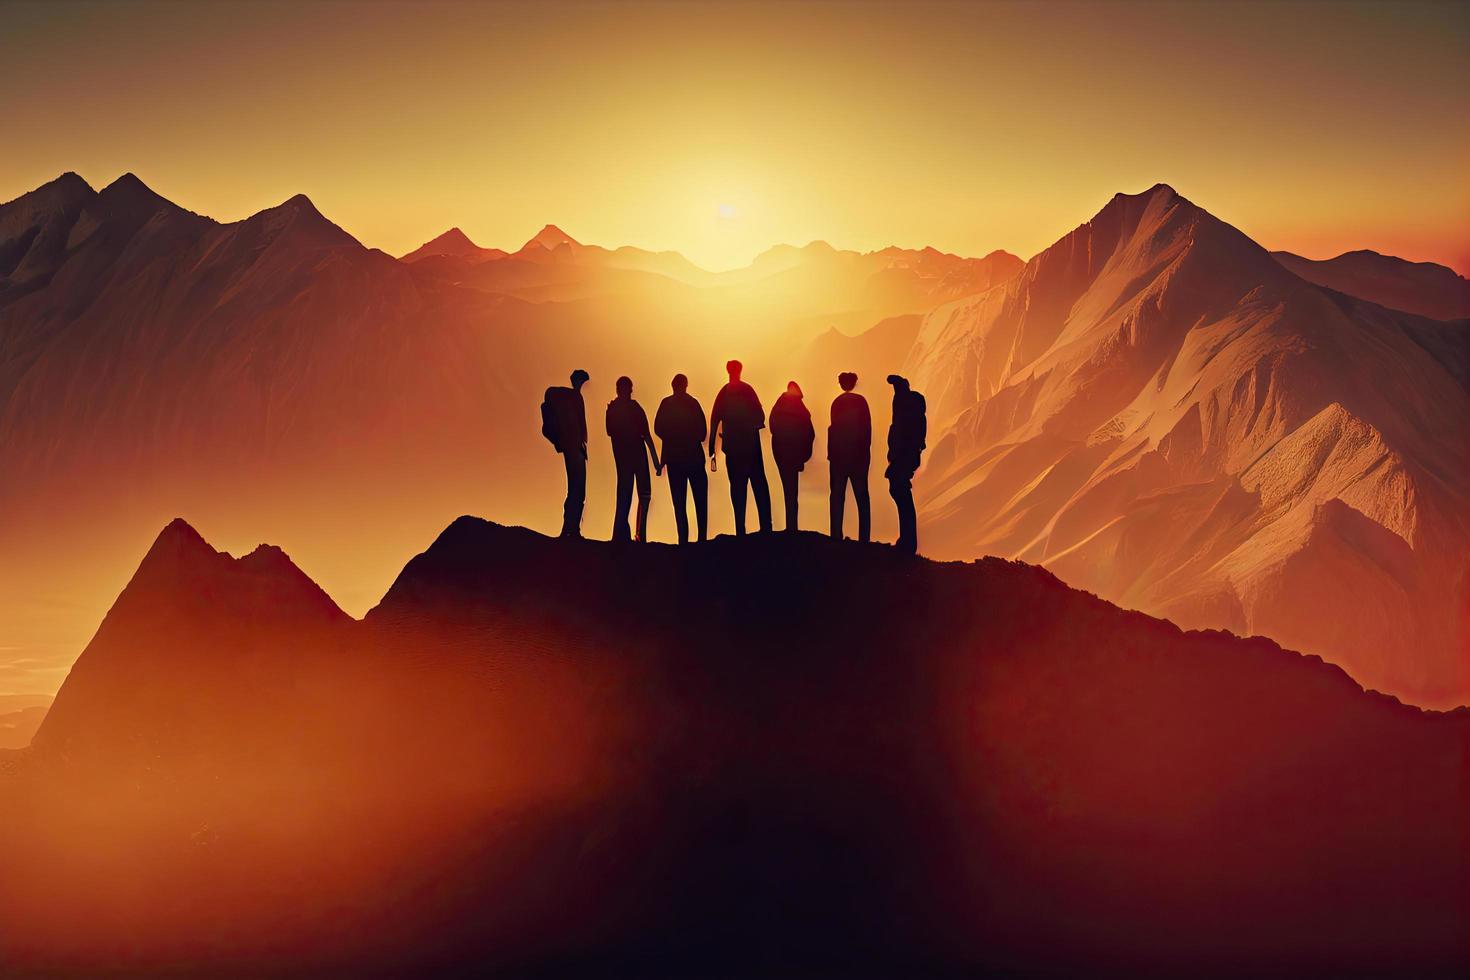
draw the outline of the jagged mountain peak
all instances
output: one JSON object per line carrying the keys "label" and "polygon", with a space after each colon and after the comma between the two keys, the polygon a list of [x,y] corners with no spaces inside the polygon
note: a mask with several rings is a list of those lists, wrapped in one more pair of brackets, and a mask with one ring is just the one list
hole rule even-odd
{"label": "jagged mountain peak", "polygon": [[441,256],[470,259],[475,260],[502,257],[506,254],[502,249],[483,248],[470,239],[459,227],[455,226],[425,243],[416,249],[403,255],[402,259],[407,262],[414,262],[424,259]]}
{"label": "jagged mountain peak", "polygon": [[176,517],[163,528],[146,554],[139,570],[139,577],[144,571],[163,566],[174,568],[197,565],[202,562],[213,562],[222,555],[211,547],[194,527],[181,517]]}
{"label": "jagged mountain peak", "polygon": [[576,248],[582,244],[567,234],[554,224],[547,224],[524,244],[522,251],[534,248],[539,248],[551,251],[566,245]]}
{"label": "jagged mountain peak", "polygon": [[321,247],[342,246],[363,247],[356,239],[325,216],[305,194],[297,193],[281,204],[264,210],[246,219],[242,226],[253,226],[279,235],[288,234],[304,243]]}
{"label": "jagged mountain peak", "polygon": [[0,204],[0,210],[11,212],[18,210],[27,213],[33,213],[79,207],[96,196],[96,192],[87,181],[75,172],[67,171],[56,178],[9,201]]}
{"label": "jagged mountain peak", "polygon": [[103,188],[101,193],[128,194],[152,194],[154,193],[134,172],[125,172]]}
{"label": "jagged mountain peak", "polygon": [[263,543],[239,559],[215,548],[184,518],[175,518],[159,533],[123,594],[156,593],[166,590],[177,597],[198,592],[205,598],[213,597],[216,587],[212,582],[228,582],[243,590],[248,580],[250,591],[257,592],[263,588],[276,597],[277,604],[286,599],[326,611],[333,617],[346,617],[334,601],[278,546]]}
{"label": "jagged mountain peak", "polygon": [[479,248],[457,225],[434,239],[428,244],[437,244],[446,250],[450,248],[461,249],[475,249]]}
{"label": "jagged mountain peak", "polygon": [[76,187],[90,191],[93,190],[87,181],[74,171],[65,171],[54,180],[42,187],[56,185]]}
{"label": "jagged mountain peak", "polygon": [[97,202],[112,214],[141,217],[163,210],[180,210],[177,205],[155,192],[133,173],[129,172],[122,175],[102,189],[97,195]]}

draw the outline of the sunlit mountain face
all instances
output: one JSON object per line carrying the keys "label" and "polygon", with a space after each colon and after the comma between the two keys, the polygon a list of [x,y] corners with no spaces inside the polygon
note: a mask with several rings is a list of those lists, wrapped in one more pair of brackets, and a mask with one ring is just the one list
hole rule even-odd
{"label": "sunlit mountain face", "polygon": [[[971,258],[925,249],[844,250],[821,242],[773,247],[743,269],[710,273],[676,253],[586,244],[551,224],[520,246],[489,248],[454,228],[399,258],[362,246],[301,195],[240,221],[224,224],[177,207],[130,174],[99,191],[70,173],[0,207],[0,586],[17,649],[0,653],[8,684],[52,691],[156,528],[178,513],[209,525],[222,545],[244,553],[265,537],[282,542],[348,612],[362,613],[427,536],[466,509],[551,532],[559,524],[562,465],[538,431],[542,391],[584,368],[592,444],[586,533],[603,537],[611,530],[611,464],[599,416],[618,376],[628,374],[650,415],[679,372],[707,410],[733,356],[769,406],[790,379],[801,384],[819,436],[802,484],[806,526],[826,529],[825,427],[838,371],[855,370],[875,415],[877,535],[895,530],[880,478],[892,371],[902,371],[929,398],[929,453],[918,483],[923,551],[942,558],[1021,557],[1116,602],[1195,626],[1265,634],[1343,665],[1361,684],[1439,707],[1466,700],[1467,324],[1388,305],[1399,295],[1426,295],[1424,268],[1386,259],[1356,278],[1356,263],[1313,276],[1165,186],[1114,198],[1089,220],[1027,262],[1002,250]],[[1451,311],[1459,276],[1440,267],[1431,312]],[[730,529],[723,476],[712,482],[712,532]],[[655,540],[672,540],[672,520],[660,486],[651,521]]]}

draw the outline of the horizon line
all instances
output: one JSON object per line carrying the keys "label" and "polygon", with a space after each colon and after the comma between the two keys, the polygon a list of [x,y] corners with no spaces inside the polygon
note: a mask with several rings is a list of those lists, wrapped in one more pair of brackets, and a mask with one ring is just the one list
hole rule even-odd
{"label": "horizon line", "polygon": [[[549,227],[567,233],[558,222],[545,222],[529,236],[513,247],[480,244],[459,222],[434,233],[412,248],[400,253],[369,244],[321,210],[307,192],[297,192],[272,205],[231,220],[223,220],[190,208],[161,193],[131,170],[124,170],[99,187],[75,170],[69,169],[0,203],[3,207],[70,174],[81,180],[96,194],[129,176],[169,203],[222,225],[236,224],[269,210],[280,207],[299,197],[305,199],[317,213],[362,246],[399,260],[456,229],[476,247],[487,250],[497,249],[512,257]],[[609,252],[630,247],[654,254],[675,254],[702,272],[718,275],[750,268],[758,258],[778,248],[787,247],[800,250],[821,244],[840,252],[868,255],[892,248],[913,252],[931,249],[945,255],[978,261],[997,253],[1009,254],[1027,263],[1063,238],[1070,232],[1090,221],[1090,216],[1068,229],[1046,246],[1029,256],[998,246],[978,255],[946,250],[932,243],[916,246],[893,243],[869,250],[835,244],[825,238],[813,238],[802,245],[790,240],[774,241],[760,249],[742,264],[713,268],[694,260],[683,249],[636,245],[629,241],[610,246],[587,242],[568,234],[580,246],[600,248]],[[1286,253],[1312,262],[1328,262],[1357,253],[1369,253],[1417,265],[1429,265],[1445,268],[1463,279],[1470,280],[1470,269],[1431,259],[1417,259],[1361,245],[1329,255],[1314,256],[1298,249],[1268,246],[1242,230],[1248,237],[1270,253]],[[1130,194],[1120,191],[1112,196],[1139,196],[1163,185],[1178,193],[1168,181],[1156,181],[1144,190]]]}

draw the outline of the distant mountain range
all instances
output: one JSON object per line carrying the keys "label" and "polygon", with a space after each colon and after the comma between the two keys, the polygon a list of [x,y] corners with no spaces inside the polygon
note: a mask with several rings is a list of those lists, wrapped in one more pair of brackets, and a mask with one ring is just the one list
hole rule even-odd
{"label": "distant mountain range", "polygon": [[0,751],[21,749],[28,746],[43,720],[53,699],[48,695],[0,695]]}
{"label": "distant mountain range", "polygon": [[[71,173],[0,207],[0,508],[16,517],[0,524],[0,618],[15,622],[46,602],[77,601],[76,567],[121,569],[165,513],[207,513],[237,536],[262,527],[340,563],[323,574],[330,592],[365,604],[414,540],[467,506],[548,528],[558,520],[560,468],[537,432],[535,404],[575,366],[591,371],[590,423],[616,376],[628,373],[650,410],[679,371],[708,406],[728,357],[740,357],[768,405],[789,379],[801,382],[818,426],[817,462],[805,471],[806,515],[823,514],[825,416],[838,370],[859,369],[880,436],[889,411],[884,375],[900,367],[930,399],[930,455],[920,479],[923,548],[940,557],[1004,554],[1047,565],[1072,584],[1183,624],[1263,633],[1345,665],[1362,682],[1428,706],[1467,702],[1467,455],[1467,322],[1429,320],[1404,309],[1457,312],[1454,273],[1383,257],[1315,263],[1270,253],[1166,187],[1114,199],[1091,221],[1027,262],[1003,252],[970,259],[927,249],[852,253],[821,242],[773,247],[745,269],[710,274],[676,254],[586,245],[551,224],[517,249],[482,248],[455,228],[400,259],[362,246],[300,196],[239,222],[222,224],[172,205],[129,174],[98,192]],[[587,532],[607,533],[612,492],[605,459],[593,458]],[[117,580],[99,573],[82,598],[98,616]],[[719,478],[713,486],[715,531],[729,526]],[[384,528],[384,542],[361,541],[357,519]],[[661,493],[654,507],[655,534],[671,530]],[[84,638],[70,636],[47,655],[69,657]],[[892,533],[880,482],[877,531]]]}
{"label": "distant mountain range", "polygon": [[1289,252],[1272,252],[1273,257],[1292,272],[1310,282],[1391,308],[1442,320],[1470,318],[1470,281],[1444,266],[1427,262],[1412,262],[1366,250],[1357,250],[1326,260],[1310,260]]}
{"label": "distant mountain range", "polygon": [[1260,640],[1181,630],[1067,587],[1044,570],[998,559],[942,564],[812,534],[725,538],[690,548],[561,541],[462,517],[408,564],[369,615],[350,619],[279,549],[263,546],[237,559],[217,551],[181,520],[162,531],[72,671],[31,750],[0,764],[0,959],[18,970],[85,973],[125,961],[132,970],[322,975],[484,971],[544,975],[751,975],[1132,974],[1232,977],[1290,966],[1294,976],[1451,975],[1468,962],[1464,767],[1470,712],[1428,713],[1364,691],[1339,669]]}

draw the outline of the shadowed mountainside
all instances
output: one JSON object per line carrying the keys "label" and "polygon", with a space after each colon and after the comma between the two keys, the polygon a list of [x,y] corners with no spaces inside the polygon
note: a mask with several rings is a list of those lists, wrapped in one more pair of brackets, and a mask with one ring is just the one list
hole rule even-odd
{"label": "shadowed mountainside", "polygon": [[1428,262],[1413,262],[1367,250],[1356,250],[1325,260],[1311,260],[1290,252],[1279,251],[1271,253],[1278,262],[1307,281],[1387,307],[1439,320],[1470,318],[1470,281],[1445,266]]}
{"label": "shadowed mountainside", "polygon": [[364,621],[350,620],[275,548],[231,560],[179,521],[165,530],[78,663],[35,742],[0,785],[0,954],[15,964],[82,970],[99,963],[130,969],[423,972],[473,967],[521,972],[911,975],[931,971],[1049,975],[1161,969],[1224,976],[1271,968],[1306,975],[1444,973],[1466,964],[1470,712],[1428,713],[1364,691],[1337,668],[1259,640],[1180,630],[1066,587],[1044,570],[996,559],[945,565],[813,535],[759,535],[684,548],[561,541],[464,517],[410,563]]}

